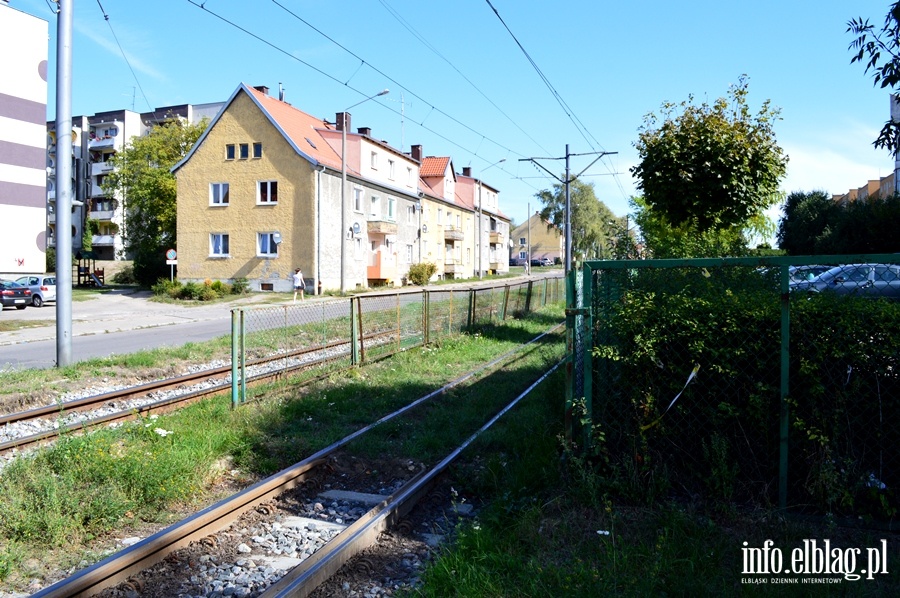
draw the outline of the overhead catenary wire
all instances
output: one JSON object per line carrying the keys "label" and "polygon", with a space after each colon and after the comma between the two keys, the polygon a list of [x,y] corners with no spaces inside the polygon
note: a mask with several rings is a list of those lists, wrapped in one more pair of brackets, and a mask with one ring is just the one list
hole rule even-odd
{"label": "overhead catenary wire", "polygon": [[128,67],[134,79],[137,86],[140,90],[143,98],[148,107],[149,110],[153,110],[153,106],[151,105],[129,60],[116,34],[108,15],[99,0],[97,0],[98,5],[117,45],[122,55],[123,59]]}
{"label": "overhead catenary wire", "polygon": [[[205,2],[198,2],[194,0],[185,0],[190,4],[264,44],[295,61],[300,63],[326,78],[365,97],[368,93],[350,85],[349,80],[345,82],[328,72],[298,57],[274,43],[205,6]],[[437,112],[475,134],[483,137],[481,133],[443,111],[391,77],[378,70],[364,59],[348,50],[322,33],[322,35],[383,76],[396,85],[408,91],[415,97],[429,106],[430,112]],[[467,153],[486,161],[490,161],[471,149],[464,146],[432,128],[428,127],[424,123],[428,115],[420,122],[410,119],[414,123],[426,131]],[[523,155],[489,137],[484,136],[488,140],[495,145],[511,154],[518,156]],[[376,100],[375,103],[396,114],[400,115],[399,111],[384,103]],[[273,0],[275,4],[292,14],[289,10]],[[498,168],[514,178],[514,175],[502,168]],[[306,23],[301,18],[297,17],[302,22]]]}

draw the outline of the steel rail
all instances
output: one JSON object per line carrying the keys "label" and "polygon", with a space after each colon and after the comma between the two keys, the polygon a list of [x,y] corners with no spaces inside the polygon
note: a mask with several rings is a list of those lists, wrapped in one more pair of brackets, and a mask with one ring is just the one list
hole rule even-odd
{"label": "steel rail", "polygon": [[[395,411],[359,429],[288,468],[269,477],[137,543],[34,594],[33,598],[76,598],[85,597],[125,581],[131,576],[154,565],[176,550],[223,529],[244,513],[262,503],[297,486],[307,478],[311,470],[327,461],[329,457],[353,440],[380,425],[407,412],[425,401],[445,393],[480,373],[493,368],[508,357],[531,345],[559,328],[560,324],[507,352]],[[384,517],[370,517],[371,521],[380,521]],[[365,532],[365,538],[373,532]]]}

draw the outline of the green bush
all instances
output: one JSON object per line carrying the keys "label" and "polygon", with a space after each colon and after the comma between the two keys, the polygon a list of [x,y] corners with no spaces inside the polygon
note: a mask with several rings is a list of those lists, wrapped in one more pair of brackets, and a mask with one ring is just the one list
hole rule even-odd
{"label": "green bush", "polygon": [[176,280],[173,282],[166,278],[161,278],[151,287],[151,291],[157,296],[167,296],[171,298],[178,298],[181,287],[181,282]]}
{"label": "green bush", "polygon": [[118,284],[136,284],[137,281],[134,275],[134,271],[133,266],[129,265],[122,268],[120,271],[116,272],[112,278],[112,282]]}
{"label": "green bush", "polygon": [[182,299],[195,300],[199,300],[206,286],[192,281],[188,281],[182,285],[177,298]]}
{"label": "green bush", "polygon": [[426,262],[411,265],[409,270],[408,277],[411,282],[416,285],[422,286],[426,285],[431,278],[437,271],[437,267],[434,263]]}
{"label": "green bush", "polygon": [[249,292],[249,284],[246,278],[236,278],[233,283],[231,289],[232,294],[240,295],[245,294]]}

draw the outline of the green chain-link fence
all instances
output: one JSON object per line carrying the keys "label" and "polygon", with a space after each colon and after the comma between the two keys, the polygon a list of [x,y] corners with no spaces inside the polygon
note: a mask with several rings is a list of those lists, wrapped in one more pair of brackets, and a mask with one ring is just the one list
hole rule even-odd
{"label": "green chain-link fence", "polygon": [[367,294],[339,300],[311,300],[272,306],[235,308],[232,312],[232,401],[236,405],[253,397],[247,383],[276,369],[317,370],[340,369],[371,361],[463,331],[470,326],[481,326],[524,314],[564,298],[564,278],[557,277],[476,288],[423,290]]}
{"label": "green chain-link fence", "polygon": [[900,255],[837,256],[588,262],[569,279],[568,310],[572,367],[568,385],[569,438],[577,445],[590,443],[591,454],[606,465],[616,490],[639,501],[677,494],[717,501],[886,518],[896,515],[900,472],[900,348]]}

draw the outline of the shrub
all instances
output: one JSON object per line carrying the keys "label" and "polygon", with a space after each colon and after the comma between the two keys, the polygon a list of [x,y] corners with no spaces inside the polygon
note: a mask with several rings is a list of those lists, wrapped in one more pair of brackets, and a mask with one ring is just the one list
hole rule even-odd
{"label": "shrub", "polygon": [[129,265],[124,267],[113,275],[112,282],[118,284],[136,284],[137,281],[134,275],[133,266]]}
{"label": "shrub", "polygon": [[206,288],[205,286],[192,281],[189,281],[183,285],[178,294],[178,298],[182,299],[197,300],[201,299],[201,295]]}
{"label": "shrub", "polygon": [[205,287],[200,291],[199,299],[203,301],[212,301],[219,298],[219,294],[211,287]]}
{"label": "shrub", "polygon": [[180,295],[181,283],[178,281],[171,281],[165,278],[160,278],[151,288],[152,292],[157,296],[168,296],[172,298],[176,298]]}
{"label": "shrub", "polygon": [[434,263],[426,262],[411,265],[409,270],[408,277],[413,284],[421,286],[426,285],[431,278],[437,271],[437,267]]}
{"label": "shrub", "polygon": [[236,278],[233,283],[231,290],[232,294],[245,294],[249,292],[249,284],[246,278]]}

